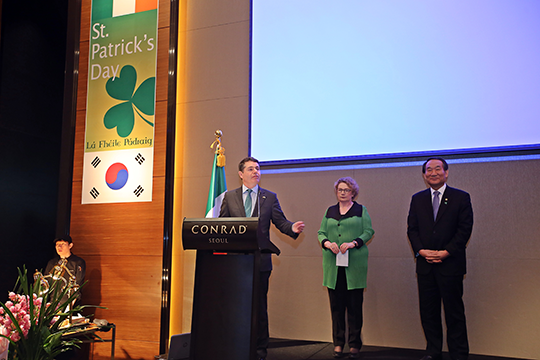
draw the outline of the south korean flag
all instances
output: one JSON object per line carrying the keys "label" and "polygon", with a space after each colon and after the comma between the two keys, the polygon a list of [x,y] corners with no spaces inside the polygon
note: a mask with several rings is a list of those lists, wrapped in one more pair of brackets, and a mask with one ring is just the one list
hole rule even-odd
{"label": "south korean flag", "polygon": [[82,189],[82,204],[112,203],[129,202],[143,202],[152,201],[153,152],[153,147],[148,148],[92,152],[85,153],[84,158]]}

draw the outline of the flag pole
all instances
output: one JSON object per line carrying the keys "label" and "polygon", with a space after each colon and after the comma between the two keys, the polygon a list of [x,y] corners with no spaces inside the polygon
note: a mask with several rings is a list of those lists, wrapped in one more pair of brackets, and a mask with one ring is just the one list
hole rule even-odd
{"label": "flag pole", "polygon": [[215,146],[214,158],[208,198],[205,217],[209,218],[218,217],[224,195],[227,190],[226,182],[225,169],[226,158],[224,157],[225,149],[222,145],[221,139],[223,135],[222,131],[218,129],[214,132],[215,138],[214,142],[209,147],[213,149]]}

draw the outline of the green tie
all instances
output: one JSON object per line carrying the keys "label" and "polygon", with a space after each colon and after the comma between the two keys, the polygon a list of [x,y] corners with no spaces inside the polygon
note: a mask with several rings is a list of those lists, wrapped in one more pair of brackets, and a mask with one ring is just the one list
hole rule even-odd
{"label": "green tie", "polygon": [[244,206],[245,208],[246,217],[251,217],[252,211],[252,201],[251,194],[253,190],[252,189],[248,189],[247,192],[247,197],[246,197]]}

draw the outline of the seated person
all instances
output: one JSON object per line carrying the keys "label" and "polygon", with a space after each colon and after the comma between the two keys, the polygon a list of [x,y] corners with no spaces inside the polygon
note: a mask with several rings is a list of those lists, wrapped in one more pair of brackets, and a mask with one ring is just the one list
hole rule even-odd
{"label": "seated person", "polygon": [[[78,289],[83,284],[85,275],[86,265],[85,260],[71,253],[73,245],[72,239],[69,235],[65,235],[54,240],[57,255],[49,261],[45,269],[45,277],[49,281],[50,287],[54,286],[52,280],[61,280],[65,284],[61,285],[61,290],[67,285],[71,285],[74,289]],[[80,293],[77,299],[77,301],[80,300]],[[67,296],[66,298],[62,300],[67,300]]]}

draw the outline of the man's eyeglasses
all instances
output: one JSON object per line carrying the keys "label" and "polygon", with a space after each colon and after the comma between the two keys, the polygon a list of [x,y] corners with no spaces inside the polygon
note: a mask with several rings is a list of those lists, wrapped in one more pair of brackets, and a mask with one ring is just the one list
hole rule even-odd
{"label": "man's eyeglasses", "polygon": [[339,192],[348,193],[352,191],[351,189],[338,188],[337,191]]}

